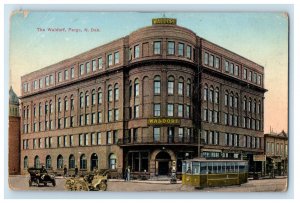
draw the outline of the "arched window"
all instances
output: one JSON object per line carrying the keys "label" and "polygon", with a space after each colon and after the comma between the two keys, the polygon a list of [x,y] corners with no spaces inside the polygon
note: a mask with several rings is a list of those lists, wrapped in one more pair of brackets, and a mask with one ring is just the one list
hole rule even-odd
{"label": "arched window", "polygon": [[39,156],[35,156],[34,163],[34,167],[36,168],[40,168],[40,161]]}
{"label": "arched window", "polygon": [[219,102],[219,88],[216,88],[215,91],[215,96],[214,101],[217,105]]}
{"label": "arched window", "polygon": [[243,110],[246,111],[247,107],[247,99],[245,95],[243,102]]}
{"label": "arched window", "polygon": [[234,100],[234,107],[237,108],[238,108],[238,94],[236,94]]}
{"label": "arched window", "polygon": [[81,92],[80,95],[80,108],[83,108],[84,106],[84,99],[83,92]]}
{"label": "arched window", "polygon": [[26,156],[25,155],[23,163],[24,165],[24,169],[27,169],[28,167],[28,157]]}
{"label": "arched window", "polygon": [[52,114],[54,111],[54,107],[52,103],[52,100],[49,101],[50,114]]}
{"label": "arched window", "polygon": [[191,85],[191,81],[189,78],[187,81],[187,94],[186,94],[189,98],[191,96],[191,92],[192,90]]}
{"label": "arched window", "polygon": [[72,153],[69,157],[69,169],[74,169],[75,167],[75,158],[73,154]]}
{"label": "arched window", "polygon": [[139,95],[139,83],[138,79],[135,79],[134,84],[134,97],[140,96]]}
{"label": "arched window", "polygon": [[74,110],[74,99],[73,95],[71,95],[70,100],[71,110]]}
{"label": "arched window", "polygon": [[226,107],[228,104],[228,91],[225,91],[225,95],[224,102],[226,103],[224,103]]}
{"label": "arched window", "polygon": [[154,94],[160,94],[161,90],[161,80],[160,76],[155,76],[154,79]]}
{"label": "arched window", "polygon": [[68,99],[66,96],[64,99],[64,107],[65,111],[68,111],[69,110],[69,106]]}
{"label": "arched window", "polygon": [[112,87],[110,84],[108,87],[108,101],[111,102],[113,100]]}
{"label": "arched window", "polygon": [[109,157],[109,169],[116,169],[116,160],[117,162],[116,155],[115,154],[111,154]]}
{"label": "arched window", "polygon": [[204,101],[207,101],[208,97],[208,87],[206,83],[204,87],[204,93],[203,95],[204,99],[203,97]]}
{"label": "arched window", "polygon": [[183,81],[184,81],[183,77],[181,77],[179,78],[178,87],[178,95],[182,96],[183,94],[183,87],[184,89],[183,85]]}
{"label": "arched window", "polygon": [[[43,115],[42,114],[42,103],[39,103],[39,116]],[[23,111],[26,111],[25,107],[26,108],[25,106],[24,108],[25,110]],[[24,116],[25,118],[25,114],[24,112]]]}
{"label": "arched window", "polygon": [[209,102],[213,102],[213,98],[214,92],[213,86],[211,86],[209,92]]}
{"label": "arched window", "polygon": [[232,91],[229,98],[229,103],[230,107],[233,107],[233,101],[234,100],[233,96],[234,98],[233,93]]}
{"label": "arched window", "polygon": [[253,104],[252,113],[256,113],[256,100],[254,98]]}
{"label": "arched window", "polygon": [[249,99],[248,104],[248,111],[251,112],[252,101],[250,97]]}
{"label": "arched window", "polygon": [[168,79],[168,95],[173,95],[174,93],[174,77],[173,76],[169,76]]}
{"label": "arched window", "polygon": [[102,92],[100,87],[98,90],[98,104],[102,104]]}
{"label": "arched window", "polygon": [[92,90],[92,105],[95,105],[96,103],[96,97],[95,90]]}
{"label": "arched window", "polygon": [[88,107],[89,105],[89,95],[88,90],[85,94],[85,106]]}
{"label": "arched window", "polygon": [[52,163],[51,165],[52,162],[51,157],[52,156],[48,155],[46,157],[46,168],[49,169],[52,167]]}
{"label": "arched window", "polygon": [[261,112],[261,102],[259,101],[258,103],[257,114],[260,114]]}
{"label": "arched window", "polygon": [[57,169],[62,169],[63,167],[63,156],[62,155],[58,155],[57,160]]}
{"label": "arched window", "polygon": [[87,169],[87,160],[85,154],[82,154],[80,158],[80,169]]}
{"label": "arched window", "polygon": [[45,105],[45,113],[47,116],[48,112],[48,102],[46,100]]}
{"label": "arched window", "polygon": [[58,98],[58,112],[61,112],[62,109],[61,98]]}
{"label": "arched window", "polygon": [[118,101],[119,99],[119,89],[118,84],[115,84],[114,89],[114,97],[115,101]]}

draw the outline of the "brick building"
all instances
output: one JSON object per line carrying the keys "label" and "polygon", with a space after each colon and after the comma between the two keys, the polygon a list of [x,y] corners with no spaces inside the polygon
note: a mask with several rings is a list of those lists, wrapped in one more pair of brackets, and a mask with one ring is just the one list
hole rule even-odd
{"label": "brick building", "polygon": [[265,143],[266,167],[266,173],[268,174],[281,175],[287,175],[288,167],[288,134],[283,131],[281,133],[277,133],[271,132],[267,134],[264,135]]}
{"label": "brick building", "polygon": [[102,168],[110,168],[120,175],[129,164],[134,175],[146,173],[151,176],[168,174],[171,162],[175,160],[180,172],[182,159],[195,157],[199,155],[212,158],[241,158],[250,159],[253,154],[263,154],[263,142],[264,80],[264,70],[262,66],[208,41],[198,36],[192,31],[176,25],[176,19],[153,19],[152,26],[142,28],[124,37],[29,74],[22,77],[22,130],[21,171],[30,166],[38,166],[42,163],[56,171],[60,172],[65,164],[72,173],[76,164],[83,173],[95,167]]}
{"label": "brick building", "polygon": [[9,174],[12,175],[20,174],[20,125],[19,104],[19,99],[11,87],[9,91]]}

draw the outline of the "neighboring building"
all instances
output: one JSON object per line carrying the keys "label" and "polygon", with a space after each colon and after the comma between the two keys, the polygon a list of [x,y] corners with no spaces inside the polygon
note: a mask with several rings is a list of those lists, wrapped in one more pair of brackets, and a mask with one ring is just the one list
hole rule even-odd
{"label": "neighboring building", "polygon": [[168,174],[172,161],[177,161],[177,170],[181,172],[181,160],[200,155],[211,158],[243,158],[252,160],[252,154],[263,154],[264,98],[264,68],[251,61],[200,37],[190,30],[176,25],[176,19],[153,19],[153,25],[138,30],[122,38],[29,74],[22,77],[22,130],[21,171],[30,166],[39,166],[43,162],[48,167],[60,172],[65,164],[72,172],[76,164],[83,173],[95,167],[113,169],[120,175],[128,164],[134,174],[164,175]]}
{"label": "neighboring building", "polygon": [[13,90],[11,86],[10,88],[9,93],[9,174],[12,175],[20,174],[20,124],[19,105],[19,99]]}
{"label": "neighboring building", "polygon": [[277,134],[272,132],[264,135],[265,143],[266,166],[266,173],[268,174],[281,175],[287,175],[288,167],[288,134],[283,131],[282,132]]}

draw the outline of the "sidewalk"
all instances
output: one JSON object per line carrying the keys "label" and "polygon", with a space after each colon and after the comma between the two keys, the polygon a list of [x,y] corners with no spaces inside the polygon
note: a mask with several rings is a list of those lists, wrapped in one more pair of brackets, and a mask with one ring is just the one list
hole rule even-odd
{"label": "sidewalk", "polygon": [[[166,180],[131,180],[127,182],[129,182],[136,183],[141,183],[156,184],[171,184],[169,179],[168,181]],[[109,182],[126,182],[124,179],[108,179]],[[180,184],[183,182],[179,180],[176,181],[178,182],[174,184]]]}

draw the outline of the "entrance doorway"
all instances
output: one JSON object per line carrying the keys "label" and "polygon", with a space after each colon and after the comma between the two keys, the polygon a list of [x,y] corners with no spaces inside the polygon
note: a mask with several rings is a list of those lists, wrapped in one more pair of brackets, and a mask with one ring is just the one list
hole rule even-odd
{"label": "entrance doorway", "polygon": [[158,153],[155,160],[156,164],[156,175],[168,175],[169,173],[170,166],[171,162],[171,158],[169,154],[166,152],[163,151]]}
{"label": "entrance doorway", "polygon": [[91,162],[90,167],[91,165],[90,170],[93,171],[95,167],[96,168],[98,169],[98,157],[96,153],[93,153],[91,156],[91,160],[90,164]]}

